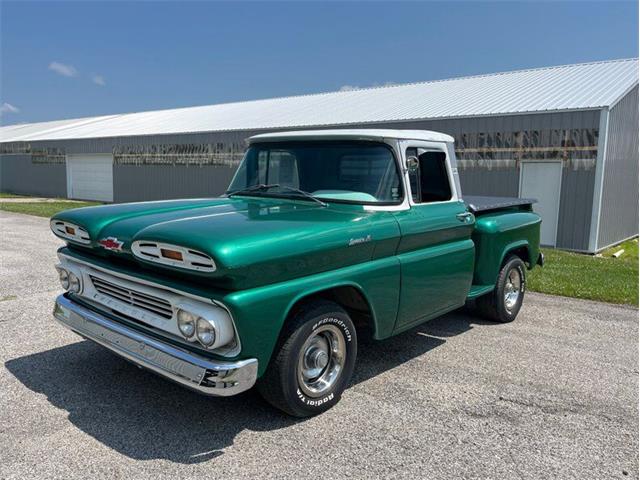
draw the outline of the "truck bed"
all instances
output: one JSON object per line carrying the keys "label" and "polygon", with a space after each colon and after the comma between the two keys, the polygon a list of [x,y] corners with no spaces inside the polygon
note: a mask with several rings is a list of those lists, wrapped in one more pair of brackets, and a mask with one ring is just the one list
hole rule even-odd
{"label": "truck bed", "polygon": [[475,214],[499,210],[508,208],[527,207],[526,210],[529,210],[532,205],[538,200],[532,199],[509,197],[477,196],[463,196],[463,200],[470,211]]}

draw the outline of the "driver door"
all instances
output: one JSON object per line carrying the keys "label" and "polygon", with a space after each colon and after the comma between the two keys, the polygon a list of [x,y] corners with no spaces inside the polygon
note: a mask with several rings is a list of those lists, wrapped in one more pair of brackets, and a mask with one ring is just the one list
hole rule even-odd
{"label": "driver door", "polygon": [[398,252],[401,268],[401,284],[400,305],[396,328],[397,332],[464,305],[472,280],[474,265],[474,245],[471,238],[475,220],[458,195],[445,144],[426,142],[402,142],[405,158],[416,157],[418,161],[416,171],[407,171],[405,175],[410,187],[410,209],[394,213],[400,227],[401,237]]}

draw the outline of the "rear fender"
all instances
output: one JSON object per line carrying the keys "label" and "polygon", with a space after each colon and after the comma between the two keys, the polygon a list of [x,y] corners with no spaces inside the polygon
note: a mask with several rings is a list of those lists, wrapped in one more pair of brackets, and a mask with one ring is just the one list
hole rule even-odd
{"label": "rear fender", "polygon": [[494,214],[478,217],[472,237],[476,247],[476,260],[473,285],[491,285],[495,284],[500,269],[506,257],[512,252],[526,250],[526,254],[524,259],[531,269],[536,264],[539,254],[539,241],[540,217],[532,212],[498,212]]}

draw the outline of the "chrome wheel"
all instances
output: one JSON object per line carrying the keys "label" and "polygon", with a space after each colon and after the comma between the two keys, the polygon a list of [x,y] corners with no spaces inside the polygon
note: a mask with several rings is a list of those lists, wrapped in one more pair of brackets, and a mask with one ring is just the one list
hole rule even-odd
{"label": "chrome wheel", "polygon": [[517,268],[513,268],[509,271],[504,289],[504,301],[505,309],[511,314],[518,302],[521,292],[522,279],[519,271]]}
{"label": "chrome wheel", "polygon": [[297,376],[300,389],[307,395],[311,397],[320,397],[333,387],[339,378],[344,367],[346,356],[346,346],[343,334],[336,326],[328,324],[320,327],[305,341],[299,355]]}

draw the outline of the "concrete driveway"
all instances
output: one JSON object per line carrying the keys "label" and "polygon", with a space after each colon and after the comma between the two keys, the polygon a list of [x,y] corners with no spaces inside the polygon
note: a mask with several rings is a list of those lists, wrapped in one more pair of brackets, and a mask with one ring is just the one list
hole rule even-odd
{"label": "concrete driveway", "polygon": [[50,234],[47,219],[0,212],[2,247],[0,263],[0,478],[77,478],[86,477],[131,478],[498,478],[638,478],[638,313],[636,309],[528,293],[522,313],[513,325],[490,324],[462,313],[451,314],[382,343],[362,346],[353,383],[337,407],[318,417],[301,421],[288,418],[268,406],[253,391],[227,399],[204,398],[144,372],[52,322],[52,300],[60,291],[53,266],[59,241]]}

